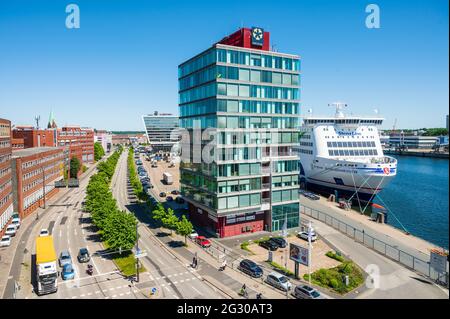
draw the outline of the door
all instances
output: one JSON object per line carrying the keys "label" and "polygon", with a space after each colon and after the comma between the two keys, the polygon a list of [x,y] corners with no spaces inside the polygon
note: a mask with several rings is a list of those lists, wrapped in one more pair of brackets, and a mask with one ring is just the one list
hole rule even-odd
{"label": "door", "polygon": [[279,222],[279,220],[273,220],[272,223],[272,232],[277,231],[281,230],[280,229]]}

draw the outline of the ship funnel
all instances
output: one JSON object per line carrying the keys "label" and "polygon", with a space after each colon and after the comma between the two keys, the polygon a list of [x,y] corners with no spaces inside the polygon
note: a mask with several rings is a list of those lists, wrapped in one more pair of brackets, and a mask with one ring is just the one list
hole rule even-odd
{"label": "ship funnel", "polygon": [[342,118],[344,117],[344,113],[342,112],[343,108],[349,106],[345,103],[339,102],[334,102],[327,105],[330,106],[335,107],[336,111],[335,116],[337,118]]}

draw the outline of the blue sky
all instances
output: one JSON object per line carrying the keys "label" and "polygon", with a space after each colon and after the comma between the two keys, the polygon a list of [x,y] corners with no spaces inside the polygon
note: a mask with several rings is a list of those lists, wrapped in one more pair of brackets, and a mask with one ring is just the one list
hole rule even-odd
{"label": "blue sky", "polygon": [[[0,1],[0,117],[11,119],[14,124],[34,124],[34,115],[39,115],[46,124],[51,108],[59,125],[74,124],[112,130],[143,130],[141,115],[157,110],[178,113],[177,65],[241,27],[260,26],[271,33],[271,41],[278,51],[300,55],[302,59],[302,104],[304,112],[311,107],[314,114],[333,114],[327,104],[334,101],[343,101],[349,104],[348,113],[371,115],[376,107],[386,119],[384,128],[391,128],[395,118],[399,128],[444,127],[449,104],[448,79],[448,0],[395,1],[325,0],[269,1],[195,1],[79,0],[74,1],[42,0],[38,1]],[[365,6],[375,2],[381,9],[381,29],[367,29],[365,25]],[[79,4],[81,16],[80,29],[65,29],[65,7],[70,3]]]}

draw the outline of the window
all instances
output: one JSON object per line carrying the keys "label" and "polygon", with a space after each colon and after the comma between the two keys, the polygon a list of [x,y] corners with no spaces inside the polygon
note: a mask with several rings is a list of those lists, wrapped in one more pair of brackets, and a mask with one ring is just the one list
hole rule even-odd
{"label": "window", "polygon": [[233,197],[228,197],[227,200],[227,206],[228,204],[227,208],[235,208],[239,206],[239,196],[231,196]]}
{"label": "window", "polygon": [[273,72],[272,75],[272,83],[277,84],[281,84],[282,82],[282,78],[281,73]]}
{"label": "window", "polygon": [[[227,102],[226,100],[227,106],[226,112],[238,112],[238,105],[239,107],[238,101],[234,100],[228,100]],[[219,99],[218,103],[220,101]]]}
{"label": "window", "polygon": [[250,74],[249,70],[245,69],[239,69],[239,80],[242,81],[250,81]]}
{"label": "window", "polygon": [[240,195],[239,198],[239,206],[242,207],[250,206],[250,195]]}
{"label": "window", "polygon": [[238,96],[238,85],[230,84],[227,85],[227,90],[225,91],[227,91],[226,95],[231,96]]}
{"label": "window", "polygon": [[283,80],[283,84],[287,84],[290,85],[292,84],[291,75],[289,74],[283,74],[282,78]]}
{"label": "window", "polygon": [[251,81],[254,82],[261,82],[261,71],[256,71],[252,70],[251,73]]}
{"label": "window", "polygon": [[244,97],[249,97],[250,93],[250,89],[248,85],[239,85],[239,96]]}
{"label": "window", "polygon": [[226,84],[220,83],[218,83],[218,95],[226,95],[227,88]]}

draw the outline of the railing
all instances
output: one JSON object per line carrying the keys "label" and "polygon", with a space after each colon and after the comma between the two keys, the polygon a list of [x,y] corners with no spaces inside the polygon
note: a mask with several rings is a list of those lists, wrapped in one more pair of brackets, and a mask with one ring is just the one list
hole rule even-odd
{"label": "railing", "polygon": [[299,212],[304,214],[320,221],[332,227],[358,242],[395,261],[429,278],[438,283],[447,287],[449,283],[448,278],[449,274],[447,269],[446,274],[441,274],[435,271],[430,265],[430,261],[425,261],[410,254],[398,248],[371,236],[364,232],[328,214],[318,210],[302,205]]}
{"label": "railing", "polygon": [[263,203],[270,203],[270,198],[262,198],[261,201]]}
{"label": "railing", "polygon": [[262,189],[269,189],[270,187],[270,183],[262,183]]}

